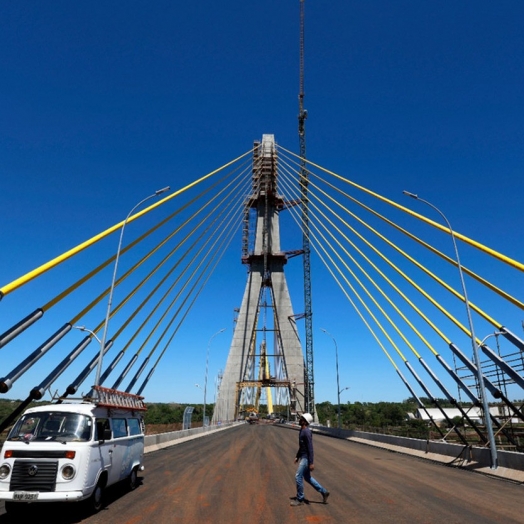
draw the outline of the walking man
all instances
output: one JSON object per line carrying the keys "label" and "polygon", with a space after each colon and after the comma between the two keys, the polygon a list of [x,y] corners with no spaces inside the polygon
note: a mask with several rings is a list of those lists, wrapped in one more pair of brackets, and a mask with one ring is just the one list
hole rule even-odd
{"label": "walking man", "polygon": [[330,493],[315,480],[310,474],[314,469],[314,455],[312,437],[312,432],[308,426],[313,420],[312,414],[305,413],[299,418],[299,423],[301,428],[299,434],[299,449],[295,458],[295,463],[298,463],[298,466],[295,477],[297,490],[297,494],[290,504],[292,506],[298,506],[303,505],[305,500],[304,495],[304,479],[317,491],[322,494],[324,504],[326,503]]}

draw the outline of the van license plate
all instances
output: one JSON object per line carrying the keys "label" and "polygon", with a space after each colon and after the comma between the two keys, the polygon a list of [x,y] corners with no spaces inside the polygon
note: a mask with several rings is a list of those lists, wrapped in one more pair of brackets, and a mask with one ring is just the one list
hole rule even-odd
{"label": "van license plate", "polygon": [[37,500],[38,498],[39,493],[37,492],[22,492],[18,491],[20,492],[14,492],[13,500],[29,501],[33,500]]}

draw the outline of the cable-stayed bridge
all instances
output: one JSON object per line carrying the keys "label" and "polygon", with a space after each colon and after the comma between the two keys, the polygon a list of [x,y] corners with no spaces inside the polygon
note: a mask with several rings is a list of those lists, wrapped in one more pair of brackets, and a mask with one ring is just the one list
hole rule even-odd
{"label": "cable-stayed bridge", "polygon": [[[408,396],[430,398],[432,407],[439,407],[438,398],[482,405],[481,384],[490,403],[500,406],[500,417],[491,417],[495,433],[517,448],[511,429],[512,421],[524,422],[520,402],[524,368],[521,318],[524,305],[516,294],[524,264],[460,233],[460,224],[453,224],[453,233],[434,209],[399,192],[398,200],[388,199],[313,161],[304,158],[277,142],[269,152],[270,170],[258,164],[263,141],[190,184],[153,197],[119,223],[1,287],[2,302],[0,390],[8,399],[14,390],[25,401],[14,407],[13,415],[33,399],[87,394],[99,373],[100,385],[146,395],[159,376],[165,377],[165,363],[195,350],[179,340],[189,319],[197,320],[202,330],[211,331],[213,308],[219,308],[222,298],[215,293],[233,274],[252,275],[256,258],[265,277],[269,258],[278,259],[289,283],[294,314],[278,318],[279,299],[264,294],[273,287],[263,278],[255,305],[257,318],[242,335],[249,340],[245,361],[234,366],[238,379],[229,379],[234,391],[218,418],[231,419],[265,395],[280,406],[290,405],[298,411],[314,410],[314,397],[307,398],[307,373],[314,377],[315,364],[304,356],[305,377],[287,370],[284,343],[277,337],[282,321],[295,325],[297,341],[305,341],[303,324],[304,278],[301,263],[304,235],[310,243],[313,313],[329,308],[334,322],[347,324],[348,338],[366,332],[369,342],[358,350],[358,360],[364,363],[370,389],[374,386],[374,370],[379,360],[388,364],[392,371],[388,380],[401,382]],[[466,307],[452,240],[456,240],[469,299]],[[471,313],[481,370],[477,368],[466,311]],[[280,246],[272,252],[269,229],[279,229]],[[240,305],[242,289],[224,288]],[[474,438],[485,444],[490,438],[481,427]],[[176,372],[191,374],[197,364],[187,360],[186,368]],[[123,239],[115,273],[117,236]],[[246,326],[235,322],[235,337]],[[99,361],[101,341],[105,341],[103,360]],[[304,208],[308,214],[308,228],[304,229]],[[171,384],[163,379],[162,388],[169,390]],[[254,180],[261,180],[258,194]],[[446,203],[432,203],[443,209]]]}

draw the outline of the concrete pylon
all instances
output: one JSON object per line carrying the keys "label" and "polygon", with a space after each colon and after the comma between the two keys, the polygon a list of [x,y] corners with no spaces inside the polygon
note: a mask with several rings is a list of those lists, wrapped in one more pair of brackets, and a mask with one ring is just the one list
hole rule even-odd
{"label": "concrete pylon", "polygon": [[[242,409],[247,406],[256,406],[262,389],[271,396],[272,404],[289,406],[290,414],[301,413],[305,410],[304,358],[284,272],[287,256],[280,249],[279,213],[284,208],[284,201],[277,191],[277,154],[273,135],[263,135],[262,142],[255,142],[253,157],[253,178],[252,193],[246,200],[242,262],[248,265],[248,277],[241,306],[238,315],[228,358],[221,382],[213,415],[213,423],[230,420],[243,416]],[[249,223],[254,223],[250,230]]]}

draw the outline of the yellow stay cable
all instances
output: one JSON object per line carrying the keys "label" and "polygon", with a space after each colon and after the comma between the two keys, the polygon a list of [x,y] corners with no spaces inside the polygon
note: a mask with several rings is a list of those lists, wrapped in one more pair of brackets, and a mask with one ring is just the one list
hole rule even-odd
{"label": "yellow stay cable", "polygon": [[[210,277],[222,257],[225,250],[221,249],[215,250],[212,249],[207,252],[212,254],[212,255],[205,267],[196,280],[181,304],[167,325],[147,357],[147,360],[153,355],[161,341],[164,337],[171,326],[178,316],[180,312],[209,267],[214,259],[218,259],[209,273],[202,286],[194,298],[190,306],[191,307]],[[162,321],[173,306],[203,263],[205,259],[202,259],[198,266],[184,285],[175,298],[168,307],[160,320],[156,324],[152,331],[146,340],[135,354],[137,358],[153,334],[158,328]],[[234,228],[223,228],[220,234],[211,247],[213,248],[221,237],[228,231],[230,235],[230,241],[238,225]],[[161,354],[159,359],[163,356],[169,344],[175,335],[181,323],[181,321],[173,333]],[[225,235],[220,246],[221,248],[227,238]],[[183,320],[189,311],[188,309],[181,320]],[[237,223],[240,224],[242,215]],[[128,346],[122,351],[126,352]],[[229,219],[230,224],[233,217]]]}
{"label": "yellow stay cable", "polygon": [[[313,248],[322,261],[324,265],[353,307],[375,339],[378,343],[390,362],[393,366],[404,383],[411,393],[416,397],[414,390],[404,377],[389,354],[368,323],[358,308],[339,281],[322,255],[317,248],[315,244],[311,244]],[[393,343],[393,346],[417,381],[423,388],[426,393],[432,396],[427,388],[416,375],[413,369],[397,347]],[[303,223],[295,218],[295,213],[292,215],[300,229]],[[323,245],[319,245],[331,261],[333,264],[333,259],[328,255]],[[357,296],[366,309],[370,313],[369,309],[357,293]],[[334,264],[337,269],[344,279],[349,284],[347,280],[341,272],[337,265]],[[384,332],[379,322],[377,324],[380,329]],[[377,322],[376,318],[371,314],[376,323]],[[387,338],[392,342],[390,339],[385,332]],[[332,249],[334,248],[328,243]],[[355,292],[351,285],[350,286]]]}
{"label": "yellow stay cable", "polygon": [[[140,311],[161,286],[178,267],[179,265],[193,249],[208,231],[209,227],[204,229],[182,256],[181,255],[166,274],[142,302],[139,307],[134,310],[132,314],[115,333],[113,340],[117,338],[120,334]],[[164,258],[158,265],[157,267],[164,265],[189,239],[194,232],[192,231],[185,236]],[[174,286],[178,280],[173,284],[171,285],[159,302],[163,302],[166,297]],[[216,208],[215,207],[201,222],[201,224],[210,217],[212,216]],[[217,221],[220,215],[218,215],[211,224],[212,225]],[[224,222],[224,218],[221,223],[222,224]]]}
{"label": "yellow stay cable", "polygon": [[[431,345],[400,309],[390,298],[368,273],[349,252],[328,228],[320,220],[318,221],[337,244],[355,265],[366,277],[373,285],[382,296],[408,325],[420,339],[430,350],[435,356],[437,353]],[[351,241],[314,203],[310,202],[310,203],[343,237],[365,260],[371,264],[374,269],[378,269],[376,267]],[[421,357],[408,342],[408,345],[419,359]],[[340,256],[336,250],[332,248],[332,249],[342,261]],[[384,276],[382,272],[379,271],[380,276]],[[388,278],[386,281],[391,284]],[[317,227],[314,223],[315,228]]]}
{"label": "yellow stay cable", "polygon": [[[381,324],[371,312],[360,296],[342,273],[338,266],[327,252],[323,245],[319,243],[321,248],[336,268],[339,273],[349,286],[363,305],[378,326],[393,346],[414,377],[428,395],[433,396],[428,389],[417,376],[414,370],[409,364],[407,360],[385,331]],[[388,316],[369,293],[359,280],[357,279],[360,285],[380,310],[418,358],[421,362],[422,359]],[[406,386],[407,386],[411,393],[415,395],[414,391],[403,376],[387,352],[373,332],[371,331],[390,361],[394,366],[397,372]],[[342,290],[348,299],[349,297],[332,271],[314,244],[312,244],[313,248],[317,253],[326,267]],[[364,319],[360,312],[351,299],[349,300],[361,318]],[[327,242],[333,252],[336,252],[331,244]],[[313,232],[312,236],[317,240],[316,236]],[[320,235],[327,241],[323,234]],[[365,322],[369,330],[370,326]],[[350,271],[355,278],[354,272]],[[296,221],[300,228],[300,223]],[[314,226],[317,231],[318,227]],[[425,365],[425,369],[429,371]]]}
{"label": "yellow stay cable", "polygon": [[358,299],[371,318],[375,321],[375,323],[382,333],[388,340],[403,362],[407,362],[407,359],[391,337],[387,331],[382,325],[382,324],[377,318],[351,283],[347,278],[341,271],[336,264],[324,247],[318,240],[313,232],[312,236],[316,241],[317,239],[317,243],[336,269],[340,275],[344,280],[353,293]]}
{"label": "yellow stay cable", "polygon": [[[59,256],[18,278],[0,289],[0,296],[4,296],[21,287],[30,281],[47,271],[53,268],[104,238],[121,228],[126,221],[123,220],[88,240],[71,249]],[[238,161],[247,155],[252,153],[252,148],[250,150],[224,165],[175,192],[128,218],[126,223],[130,223],[160,206],[166,202],[176,197]]]}
{"label": "yellow stay cable", "polygon": [[[361,249],[356,246],[342,230],[330,219],[322,211],[314,202],[310,201],[310,203],[343,237],[386,281],[428,324],[449,346],[450,341],[437,326],[408,298],[365,254]],[[310,194],[317,200],[348,228],[356,234],[362,240],[367,243],[365,239],[342,219],[335,211],[319,198],[314,192]],[[438,354],[425,338],[416,329],[403,314],[390,300],[385,294],[387,299],[410,326],[432,352],[436,356]],[[323,227],[335,240],[346,253],[368,278],[373,281],[354,259],[327,228],[324,224]],[[400,274],[409,281],[409,278],[404,275],[402,271],[386,258],[380,252],[376,251],[384,260]],[[375,248],[368,243],[371,248]]]}
{"label": "yellow stay cable", "polygon": [[[241,178],[241,173],[231,181],[193,214],[188,218],[127,271],[115,282],[115,288],[178,233],[184,227],[200,214],[229,187],[237,180]],[[115,307],[111,312],[111,318],[129,301],[140,288],[159,268],[173,252],[173,249],[171,254],[166,257],[132,292],[127,295],[122,302]],[[78,320],[98,303],[105,296],[109,293],[110,288],[108,288],[80,312],[71,322],[72,325],[78,322]],[[223,203],[227,201],[232,191],[221,200],[200,222],[197,226],[197,228],[219,208]],[[95,329],[95,333],[104,325],[103,320]],[[186,238],[193,234],[194,230],[189,232]]]}
{"label": "yellow stay cable", "polygon": [[[358,277],[328,241],[321,231],[316,226],[313,222],[312,225],[317,232],[327,244],[335,255],[337,256],[346,269],[360,286],[364,292],[393,328],[419,360],[421,357],[413,346],[386,311],[382,307]],[[342,274],[341,268],[337,265],[337,270]],[[352,287],[353,292],[356,293],[355,289]]]}
{"label": "yellow stay cable", "polygon": [[[318,165],[310,160],[305,160],[309,164],[355,188],[360,190],[406,213],[411,215],[428,224],[448,234],[451,234],[448,228],[393,201],[376,193],[337,174]],[[454,232],[455,237],[470,245],[519,270],[524,272],[524,264],[519,262],[473,240],[455,231]],[[281,149],[299,159],[299,156],[281,146],[277,146]]]}
{"label": "yellow stay cable", "polygon": [[[385,329],[380,322],[369,308],[358,292],[355,289],[324,247],[322,243],[318,241],[317,237],[314,233],[310,231],[312,238],[317,241],[317,243],[320,247],[324,253],[329,259],[340,275],[344,280],[353,293],[359,300],[363,306],[387,339],[404,362],[408,361],[403,354]],[[381,309],[376,303],[372,297],[372,299],[376,305]],[[385,315],[388,320],[390,319]],[[324,264],[325,262],[323,258]]]}
{"label": "yellow stay cable", "polygon": [[[402,271],[390,261],[368,241],[338,215],[328,206],[324,204],[326,208],[333,214],[349,229],[394,269],[449,319],[460,329],[467,335],[471,336],[470,331],[410,278]],[[400,249],[379,233],[355,215],[312,182],[308,182],[317,189],[354,218],[373,232],[389,245],[395,249],[434,279],[459,298],[463,300],[463,297],[419,263]],[[498,328],[502,325],[492,318],[474,304],[470,303],[470,307],[482,316],[495,327]],[[449,341],[424,315],[423,317],[449,345]],[[317,196],[310,192],[310,194],[318,198]],[[480,343],[479,338],[476,342]]]}
{"label": "yellow stay cable", "polygon": [[351,297],[349,295],[344,287],[332,270],[326,262],[324,258],[315,245],[312,245],[313,248],[323,263],[326,268],[333,278],[345,296],[366,326],[390,362],[397,371],[399,370],[395,362],[371,326]]}
{"label": "yellow stay cable", "polygon": [[[317,186],[310,181],[310,185],[312,185],[333,202],[390,246],[398,252],[455,296],[464,302],[463,296],[428,269],[373,228]],[[491,323],[494,327],[499,328],[502,324],[491,317],[477,306],[470,302],[470,307],[486,320]],[[379,255],[386,260],[378,251],[361,235],[348,224],[343,221],[341,221]],[[454,320],[465,333],[469,334],[469,330],[455,320]],[[413,284],[413,280],[401,273],[409,282]],[[451,319],[453,318],[446,312],[446,316]],[[431,299],[434,304],[436,305],[435,301]],[[439,305],[438,308],[444,311]],[[425,293],[426,298],[428,298],[427,294]],[[420,288],[416,286],[419,290]]]}
{"label": "yellow stay cable", "polygon": [[[213,183],[210,187],[206,189],[201,193],[193,198],[147,231],[129,244],[121,249],[121,254],[123,255],[143,240],[182,212],[189,208],[193,204],[229,177],[229,172],[227,175]],[[74,283],[46,304],[39,309],[46,311],[55,305],[90,279],[116,259],[116,253],[83,277]]]}
{"label": "yellow stay cable", "polygon": [[[227,249],[223,249],[220,254],[216,261],[214,266],[198,291],[193,298],[187,309],[183,315],[177,327],[171,335],[165,345],[141,387],[139,388],[139,392],[141,392],[154,372],[164,355],[170,345],[178,330],[180,326],[189,312],[192,308],[195,302],[199,296],[202,290],[206,285],[221,259]],[[233,237],[235,229],[233,228],[230,233],[230,237],[226,247],[230,244]]]}
{"label": "yellow stay cable", "polygon": [[[393,222],[343,191],[320,177],[314,173],[310,173],[315,177],[342,195],[399,231],[454,266],[458,267],[457,261],[446,255],[426,242],[416,236]],[[467,274],[492,291],[496,293],[516,306],[524,310],[524,303],[501,289],[477,274],[466,267],[462,266],[463,273]]]}
{"label": "yellow stay cable", "polygon": [[[353,228],[338,215],[328,206],[325,207],[333,214],[351,231],[359,238],[390,266],[418,291],[431,303],[459,328],[468,335],[470,331],[437,302],[412,279],[386,257],[357,231]],[[436,332],[449,344],[449,340],[444,335],[424,314],[423,317]],[[342,205],[332,199],[331,199],[343,209],[347,211]],[[417,264],[419,263],[413,260],[413,263]],[[310,193],[313,195],[318,199],[314,193]],[[386,238],[384,241],[389,242]],[[421,269],[424,269],[422,265]]]}
{"label": "yellow stay cable", "polygon": [[[345,192],[310,170],[310,174],[348,199],[388,224],[432,252],[440,257],[447,262],[458,268],[457,261],[451,258],[429,244],[382,215]],[[524,303],[480,276],[466,267],[462,265],[462,271],[470,276],[492,291],[496,293],[516,306],[524,310]],[[289,158],[295,165],[299,165]],[[298,174],[297,170],[294,171]]]}
{"label": "yellow stay cable", "polygon": [[[365,287],[342,259],[334,247],[319,230],[319,228],[312,222],[314,229],[319,232],[324,240],[345,266],[376,305],[381,311],[405,342],[419,360],[421,360],[421,357],[407,340],[388,316],[370,294]],[[384,293],[368,274],[364,270],[347,251],[342,245],[328,229],[322,221],[318,220],[324,230],[328,232],[331,236],[350,258],[368,278],[373,284],[419,336],[436,356],[438,355],[424,338],[394,304],[388,298]],[[320,257],[325,266],[331,274],[339,286],[349,299],[349,297],[345,291],[331,269],[327,264],[325,260],[319,252],[314,243],[313,247]],[[410,386],[400,372],[383,346],[381,345],[382,348],[386,353],[390,361],[394,366],[403,381],[410,391],[415,394]],[[355,294],[356,293],[353,287],[349,283],[342,273],[339,267],[334,262],[331,256],[327,255],[339,272],[350,286]],[[395,348],[412,373],[414,372],[403,355],[393,343]],[[328,219],[316,205],[310,202],[332,225],[334,225],[332,221]],[[355,247],[351,241],[335,226],[337,230],[349,243]],[[351,301],[354,308],[362,319],[365,321],[362,315],[354,303]],[[369,312],[369,310],[357,293],[357,296]],[[325,248],[321,245],[322,250],[327,254]],[[423,386],[426,392],[431,395],[427,390],[426,386]],[[296,219],[297,225],[302,226]],[[324,206],[329,207],[321,201],[320,201]],[[318,218],[314,212],[313,217]],[[317,200],[321,200],[315,195],[314,195]],[[370,326],[365,322],[369,330]],[[416,379],[420,382],[418,378],[414,375]],[[374,317],[375,322],[377,322],[376,318]],[[373,334],[378,342],[377,337]],[[313,234],[314,238],[318,238]],[[392,342],[391,339],[387,338]]]}
{"label": "yellow stay cable", "polygon": [[[164,294],[160,301],[157,304],[150,312],[125,346],[123,350],[125,352],[150,319],[173,289],[181,279],[189,268],[192,261],[196,260],[199,255],[210,241],[213,237],[209,237],[207,241],[204,243],[193,257],[189,264],[188,263],[182,272],[175,280]],[[162,316],[161,320],[166,317],[167,312],[171,309],[183,290],[188,285],[186,284],[171,303]],[[221,221],[221,225],[227,216]],[[149,336],[146,341],[147,342],[151,337]],[[145,343],[144,343],[139,352],[141,351]],[[223,228],[222,231],[223,231],[228,228]],[[218,208],[221,204],[219,202]],[[153,330],[156,331],[157,327]]]}

